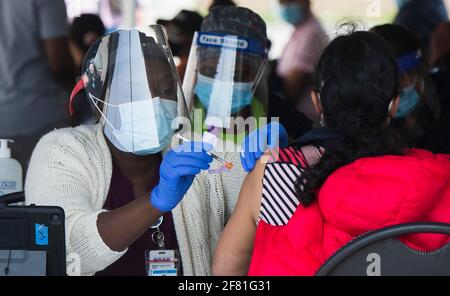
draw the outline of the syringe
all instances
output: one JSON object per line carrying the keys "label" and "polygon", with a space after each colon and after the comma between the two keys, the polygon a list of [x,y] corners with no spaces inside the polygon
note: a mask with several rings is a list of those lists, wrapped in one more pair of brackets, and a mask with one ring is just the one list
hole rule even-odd
{"label": "syringe", "polygon": [[[212,157],[214,159],[218,161],[226,168],[230,170],[234,167],[233,163],[229,162],[218,156],[213,153],[209,153]],[[177,137],[185,142],[189,142],[191,141],[187,139],[179,134],[177,134]]]}

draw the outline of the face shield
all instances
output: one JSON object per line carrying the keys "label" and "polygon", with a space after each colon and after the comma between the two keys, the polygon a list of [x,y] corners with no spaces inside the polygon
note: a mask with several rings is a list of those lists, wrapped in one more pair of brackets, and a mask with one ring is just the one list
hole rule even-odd
{"label": "face shield", "polygon": [[267,62],[267,47],[259,41],[232,35],[205,32],[195,33],[186,72],[183,87],[186,97],[189,111],[202,109],[202,120],[207,130],[215,128],[237,131],[233,126],[233,120],[239,117],[245,120],[250,117],[261,117],[266,116],[267,96],[267,91],[263,91],[262,85],[267,85],[266,79],[262,79],[265,74]]}
{"label": "face shield", "polygon": [[71,99],[78,90],[84,87],[88,98],[93,108],[100,116],[100,122],[104,127],[104,134],[115,147],[122,151],[142,155],[154,154],[159,152],[169,145],[173,136],[181,127],[178,117],[185,117],[187,113],[184,97],[168,43],[163,28],[158,25],[138,29],[120,30],[104,37],[97,41],[90,49],[84,62],[82,78],[73,93]]}

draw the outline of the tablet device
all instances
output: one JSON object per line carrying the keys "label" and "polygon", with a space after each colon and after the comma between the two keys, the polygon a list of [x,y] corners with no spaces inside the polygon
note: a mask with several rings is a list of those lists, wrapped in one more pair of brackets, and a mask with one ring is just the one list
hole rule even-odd
{"label": "tablet device", "polygon": [[[65,217],[63,209],[59,207],[49,206],[7,206],[0,203],[0,276],[15,275],[40,275],[59,276],[66,275],[65,231],[64,223]],[[42,274],[44,269],[46,274]]]}

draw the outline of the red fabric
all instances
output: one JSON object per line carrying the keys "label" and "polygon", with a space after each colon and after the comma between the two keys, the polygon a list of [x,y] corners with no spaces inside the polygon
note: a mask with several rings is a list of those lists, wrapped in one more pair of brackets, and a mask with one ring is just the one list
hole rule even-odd
{"label": "red fabric", "polygon": [[[450,223],[450,155],[436,155],[424,150],[412,149],[404,156],[390,156],[362,159],[339,169],[329,177],[319,192],[318,201],[306,209],[300,205],[292,218],[286,226],[275,227],[261,221],[258,225],[249,275],[314,275],[327,258],[355,237],[369,231],[396,224],[426,221]],[[430,234],[420,234],[402,238],[408,246],[421,251],[430,251],[435,250],[450,242],[450,237]]]}
{"label": "red fabric", "polygon": [[73,116],[74,112],[73,105],[73,100],[78,93],[85,88],[85,85],[83,79],[80,79],[75,86],[71,93],[69,104],[69,111],[71,116]]}

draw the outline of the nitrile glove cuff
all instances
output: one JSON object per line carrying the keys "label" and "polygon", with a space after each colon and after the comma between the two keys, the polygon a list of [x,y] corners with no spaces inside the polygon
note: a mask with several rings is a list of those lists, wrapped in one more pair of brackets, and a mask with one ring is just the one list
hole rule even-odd
{"label": "nitrile glove cuff", "polygon": [[254,169],[257,162],[267,149],[271,149],[279,147],[284,147],[288,145],[288,137],[286,129],[278,122],[274,121],[248,134],[243,141],[242,146],[243,149],[240,156],[242,166],[245,171],[249,172]]}
{"label": "nitrile glove cuff", "polygon": [[155,208],[162,212],[168,212],[170,211],[175,207],[168,204],[167,200],[160,196],[159,186],[161,186],[159,184],[155,186],[150,195],[150,204]]}

